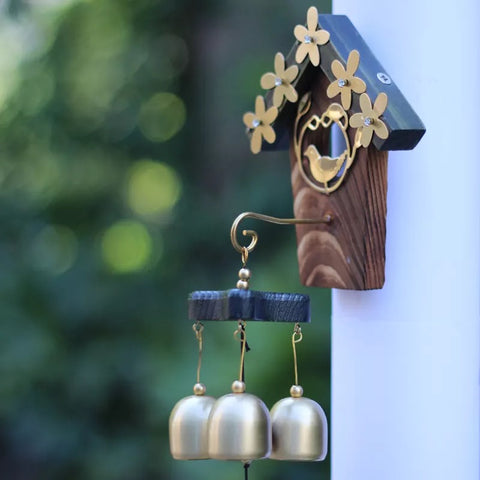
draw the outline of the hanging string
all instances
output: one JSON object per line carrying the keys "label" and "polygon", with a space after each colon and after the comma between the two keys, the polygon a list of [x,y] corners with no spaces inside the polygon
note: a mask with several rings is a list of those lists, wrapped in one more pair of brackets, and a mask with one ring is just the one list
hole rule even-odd
{"label": "hanging string", "polygon": [[238,377],[240,381],[245,382],[245,368],[244,370],[245,353],[250,350],[246,338],[246,322],[243,320],[238,320],[238,327],[234,333],[234,337],[238,339],[241,343],[241,353],[240,360],[239,377]]}
{"label": "hanging string", "polygon": [[298,377],[297,360],[296,347],[296,343],[302,341],[303,336],[300,325],[297,322],[294,327],[294,331],[292,337],[292,343],[294,362],[295,385],[298,385]]}
{"label": "hanging string", "polygon": [[250,466],[251,463],[249,462],[244,462],[243,466],[244,470],[244,480],[248,480],[248,470]]}
{"label": "hanging string", "polygon": [[199,351],[197,371],[196,378],[196,382],[200,384],[200,373],[202,360],[203,344],[203,337],[202,333],[204,329],[204,327],[202,323],[197,321],[197,322],[193,324],[193,327],[192,327],[199,345]]}

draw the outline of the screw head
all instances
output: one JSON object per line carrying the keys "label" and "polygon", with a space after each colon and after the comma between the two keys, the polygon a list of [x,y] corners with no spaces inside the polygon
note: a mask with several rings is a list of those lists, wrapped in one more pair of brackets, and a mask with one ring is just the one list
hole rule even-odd
{"label": "screw head", "polygon": [[386,73],[382,72],[378,72],[377,75],[378,80],[384,84],[389,85],[392,83],[391,79]]}
{"label": "screw head", "polygon": [[373,121],[373,119],[369,117],[366,117],[364,120],[364,125],[368,127],[368,126],[372,125]]}

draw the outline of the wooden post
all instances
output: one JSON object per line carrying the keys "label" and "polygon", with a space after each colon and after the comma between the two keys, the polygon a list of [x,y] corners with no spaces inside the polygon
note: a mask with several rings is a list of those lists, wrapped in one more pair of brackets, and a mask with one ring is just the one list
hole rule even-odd
{"label": "wooden post", "polygon": [[333,291],[332,378],[332,480],[478,480],[480,443],[479,347],[480,331],[479,307],[480,223],[480,160],[477,153],[480,63],[480,4],[475,0],[460,0],[451,4],[412,0],[389,2],[378,0],[334,0],[334,12],[348,15],[393,79],[402,90],[426,125],[427,134],[414,151],[390,153],[388,177],[386,267],[386,282],[383,290],[367,292]]}

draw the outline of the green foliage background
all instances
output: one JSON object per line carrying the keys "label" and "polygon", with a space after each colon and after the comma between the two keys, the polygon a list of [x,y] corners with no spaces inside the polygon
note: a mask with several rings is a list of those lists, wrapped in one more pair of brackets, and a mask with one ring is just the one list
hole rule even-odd
{"label": "green foliage background", "polygon": [[[233,462],[171,460],[168,445],[168,416],[175,402],[191,393],[196,367],[196,344],[185,310],[189,291],[233,288],[241,260],[229,243],[229,227],[242,210],[287,217],[293,215],[287,152],[250,154],[241,115],[253,106],[261,74],[272,69],[276,51],[288,52],[293,42],[293,25],[304,22],[309,2],[302,0],[277,1],[189,0],[12,0],[0,6],[0,478],[19,480],[102,480],[242,478],[242,466]],[[307,396],[320,402],[329,415],[330,325],[329,292],[299,286],[294,228],[252,223],[261,239],[248,264],[253,272],[252,289],[309,293],[312,298],[312,324],[304,327],[304,340],[299,346],[300,378]],[[246,361],[247,390],[261,397],[269,407],[287,394],[293,378],[290,338],[292,325],[248,325],[250,351]],[[234,324],[206,324],[202,379],[214,397],[227,393],[238,367],[238,345],[233,339]],[[253,463],[251,479],[329,478],[329,463],[296,463],[265,460]],[[328,2],[317,2],[320,11],[329,11]]]}

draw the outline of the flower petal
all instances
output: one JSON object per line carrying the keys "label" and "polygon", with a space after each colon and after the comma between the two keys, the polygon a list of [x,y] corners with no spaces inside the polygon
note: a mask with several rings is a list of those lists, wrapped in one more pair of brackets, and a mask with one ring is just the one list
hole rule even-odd
{"label": "flower petal", "polygon": [[378,137],[382,139],[386,139],[388,137],[389,133],[387,128],[385,124],[382,120],[377,119],[374,123],[373,126],[375,133]]}
{"label": "flower petal", "polygon": [[296,51],[295,59],[298,64],[302,63],[309,52],[309,45],[307,45],[303,43],[301,43],[298,47]]}
{"label": "flower petal", "polygon": [[265,105],[264,98],[260,95],[259,94],[256,98],[255,105],[255,113],[258,118],[261,119],[265,112]]}
{"label": "flower petal", "polygon": [[273,106],[272,106],[265,112],[261,119],[261,121],[265,126],[269,125],[276,119],[278,115],[278,111],[277,107]]}
{"label": "flower petal", "polygon": [[359,65],[360,57],[359,52],[356,50],[352,50],[349,55],[347,62],[346,72],[350,75],[352,75],[353,76],[357,69]]}
{"label": "flower petal", "polygon": [[350,126],[354,128],[360,128],[364,126],[363,122],[363,118],[361,113],[354,113],[350,118]]}
{"label": "flower petal", "polygon": [[291,85],[286,85],[284,86],[285,90],[284,94],[288,101],[293,103],[297,102],[298,98],[298,94],[294,87]]}
{"label": "flower petal", "polygon": [[261,130],[260,132],[261,127],[258,127],[258,128],[254,130],[252,134],[250,146],[252,153],[256,154],[260,152],[261,151],[262,141],[262,137]]}
{"label": "flower petal", "polygon": [[281,85],[277,87],[276,87],[273,94],[273,105],[278,108],[280,107],[283,102],[284,96],[284,87],[285,86]]}
{"label": "flower petal", "polygon": [[318,45],[322,45],[326,44],[329,40],[330,38],[330,34],[328,31],[324,30],[320,30],[316,32],[315,33],[315,37],[314,35],[315,41]]}
{"label": "flower petal", "polygon": [[334,60],[331,65],[331,68],[333,73],[337,79],[345,79],[347,75],[345,69],[339,60]]}
{"label": "flower petal", "polygon": [[374,103],[373,109],[378,115],[379,116],[383,114],[387,106],[388,101],[388,97],[385,93],[381,92],[377,97]]}
{"label": "flower petal", "polygon": [[253,123],[256,118],[255,114],[251,112],[248,112],[244,114],[243,119],[243,123],[249,128],[254,128]]}
{"label": "flower petal", "polygon": [[285,70],[285,72],[283,76],[283,80],[289,83],[291,83],[297,78],[299,70],[297,66],[293,65],[291,66]]}
{"label": "flower petal", "polygon": [[263,89],[271,89],[275,87],[275,82],[276,76],[273,72],[270,72],[266,73],[261,77],[260,84]]}
{"label": "flower petal", "polygon": [[348,87],[343,87],[341,90],[341,102],[344,109],[347,110],[350,108],[351,104],[351,98],[352,94],[351,93],[351,89]]}
{"label": "flower petal", "polygon": [[285,70],[285,59],[282,53],[278,52],[275,56],[274,63],[274,67],[276,75],[280,77],[282,76]]}
{"label": "flower petal", "polygon": [[357,77],[353,77],[349,79],[351,89],[356,93],[360,94],[366,91],[366,86],[365,82],[361,79]]}
{"label": "flower petal", "polygon": [[312,6],[308,9],[307,14],[307,26],[309,30],[314,31],[317,29],[318,25],[318,21],[319,17],[317,8],[313,6]]}
{"label": "flower petal", "polygon": [[363,147],[367,148],[371,142],[373,134],[373,130],[372,126],[368,126],[370,127],[364,127],[362,130],[361,143]]}
{"label": "flower petal", "polygon": [[276,135],[274,129],[269,125],[265,125],[267,126],[260,127],[262,128],[261,132],[266,141],[270,144],[274,143],[276,138]]}
{"label": "flower petal", "polygon": [[340,86],[339,86],[337,81],[332,81],[334,82],[330,83],[327,89],[326,93],[329,98],[332,98],[339,94],[341,90]]}
{"label": "flower petal", "polygon": [[308,35],[309,32],[308,31],[303,25],[297,25],[294,29],[294,35],[299,42],[303,43],[306,35]]}
{"label": "flower petal", "polygon": [[363,93],[360,97],[360,106],[363,113],[367,115],[371,115],[372,110],[371,101],[368,95],[369,94]]}
{"label": "flower petal", "polygon": [[308,52],[310,60],[310,61],[314,66],[318,66],[320,62],[320,56],[319,49],[315,43],[312,43],[308,45]]}

